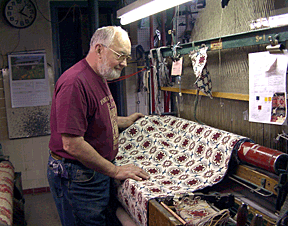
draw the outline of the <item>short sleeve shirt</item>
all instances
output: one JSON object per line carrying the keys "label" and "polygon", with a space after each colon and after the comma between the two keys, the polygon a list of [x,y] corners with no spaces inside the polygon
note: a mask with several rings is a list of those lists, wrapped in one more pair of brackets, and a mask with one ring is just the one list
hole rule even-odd
{"label": "short sleeve shirt", "polygon": [[51,135],[49,146],[50,150],[59,155],[65,158],[73,159],[75,158],[63,150],[63,146],[61,134],[65,133],[83,137],[100,155],[110,161],[114,159],[117,153],[118,147],[118,138],[119,136],[117,120],[117,109],[106,80],[96,74],[84,58],[61,75],[56,84],[53,96],[52,102],[50,119]]}

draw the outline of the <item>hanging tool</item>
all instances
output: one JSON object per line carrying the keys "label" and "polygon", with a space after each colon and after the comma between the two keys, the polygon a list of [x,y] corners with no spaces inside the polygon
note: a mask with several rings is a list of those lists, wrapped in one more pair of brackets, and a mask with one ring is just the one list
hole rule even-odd
{"label": "hanging tool", "polygon": [[[145,52],[142,46],[143,45],[138,45],[136,48],[136,55],[137,67],[139,67],[144,66],[145,62]],[[137,92],[146,91],[142,89],[144,88],[143,86],[143,73],[139,73],[137,78],[138,82]]]}
{"label": "hanging tool", "polygon": [[153,54],[153,49],[151,49],[150,52],[149,57],[151,60],[151,65],[153,73],[152,75],[153,79],[154,95],[152,95],[153,101],[154,99],[155,107],[155,112],[151,112],[153,113],[160,114],[160,110],[159,105],[160,102],[158,93],[159,89],[157,74],[157,61]]}
{"label": "hanging tool", "polygon": [[173,52],[172,59],[174,61],[178,61],[180,58],[180,54],[177,53],[177,48],[181,48],[183,47],[179,46],[180,42],[178,42],[178,43],[172,46],[172,54]]}
{"label": "hanging tool", "polygon": [[171,77],[169,75],[169,71],[167,67],[167,63],[166,58],[164,58],[161,52],[161,49],[166,47],[159,47],[161,48],[157,48],[156,50],[158,62],[158,66],[157,67],[159,75],[159,86],[162,87],[172,86],[171,81]]}
{"label": "hanging tool", "polygon": [[161,38],[161,32],[157,29],[155,30],[154,43],[154,47],[156,48],[160,46]]}

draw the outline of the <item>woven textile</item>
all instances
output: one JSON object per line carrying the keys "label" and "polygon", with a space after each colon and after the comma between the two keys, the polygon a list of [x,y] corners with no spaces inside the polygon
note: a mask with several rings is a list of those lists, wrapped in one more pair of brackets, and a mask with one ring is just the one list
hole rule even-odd
{"label": "woven textile", "polygon": [[0,225],[12,225],[13,221],[13,198],[14,178],[14,168],[10,161],[3,161],[1,162],[0,163]]}
{"label": "woven textile", "polygon": [[[200,49],[196,50],[190,52],[189,56],[191,60],[194,73],[197,79],[196,79],[195,83],[194,83],[197,89],[201,91],[212,99],[212,82],[206,65],[207,63],[207,51],[208,47],[205,46]],[[205,68],[206,72],[204,73],[203,69],[204,70]]]}
{"label": "woven textile", "polygon": [[144,169],[150,174],[150,179],[145,181],[136,181],[129,178],[123,182],[116,181],[117,193],[117,197],[127,211],[138,225],[147,225],[147,206],[149,199],[157,197],[164,197],[179,194],[189,193],[215,184],[221,181],[226,174],[233,148],[238,141],[244,137],[184,119],[171,116],[145,116],[137,121],[119,135],[119,152],[115,160],[115,164],[119,166],[132,163]]}
{"label": "woven textile", "polygon": [[196,50],[190,52],[189,56],[191,60],[193,69],[195,74],[196,78],[200,78],[202,74],[202,72],[207,62],[207,51],[208,47],[205,46],[200,49]]}
{"label": "woven textile", "polygon": [[[286,103],[285,99],[286,99],[285,93],[274,93],[273,98],[272,96],[272,101],[271,118],[271,122],[279,122],[283,123],[285,121],[286,117]],[[258,107],[259,109],[259,106]]]}
{"label": "woven textile", "polygon": [[208,71],[207,68],[206,69],[205,73],[203,72],[201,76],[195,81],[195,85],[197,88],[197,89],[201,91],[212,99],[213,99],[212,94],[212,82]]}
{"label": "woven textile", "polygon": [[174,200],[174,205],[177,213],[187,222],[186,226],[201,226],[224,225],[228,222],[230,215],[230,213],[228,209],[224,209],[220,211],[216,211],[215,209],[211,207],[211,205],[204,200],[200,200],[202,199],[198,196],[194,197],[184,197],[183,199],[179,200]]}

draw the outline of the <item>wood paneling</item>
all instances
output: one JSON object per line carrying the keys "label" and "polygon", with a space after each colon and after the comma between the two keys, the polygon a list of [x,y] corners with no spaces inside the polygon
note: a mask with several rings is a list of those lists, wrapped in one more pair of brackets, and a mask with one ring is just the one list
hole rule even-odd
{"label": "wood paneling", "polygon": [[[207,125],[250,138],[256,143],[264,146],[282,151],[286,153],[286,142],[280,140],[277,144],[274,140],[278,134],[284,131],[288,132],[287,126],[283,126],[260,123],[249,122],[248,120],[249,102],[245,101],[234,100],[219,98],[215,98],[211,99],[205,96],[199,96],[198,104],[196,110],[196,120],[194,114],[194,107],[196,95],[183,94],[183,109],[185,110],[180,112],[180,117],[194,121],[198,121],[202,122]],[[174,96],[179,94],[173,93]]]}

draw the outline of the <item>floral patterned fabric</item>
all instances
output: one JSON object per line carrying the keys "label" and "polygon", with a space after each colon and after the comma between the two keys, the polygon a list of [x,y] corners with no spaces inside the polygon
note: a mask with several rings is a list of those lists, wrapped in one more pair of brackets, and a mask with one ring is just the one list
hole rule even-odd
{"label": "floral patterned fabric", "polygon": [[[194,73],[197,79],[196,80],[194,84],[199,91],[201,91],[212,99],[213,99],[212,94],[212,83],[209,72],[208,73],[207,66],[207,51],[208,47],[204,46],[200,49],[196,50],[190,52],[189,56],[191,60]],[[206,72],[204,73],[203,69],[204,70],[205,68]]]}
{"label": "floral patterned fabric", "polygon": [[138,225],[147,225],[148,218],[147,211],[148,201],[153,198],[189,193],[215,184],[221,181],[227,171],[233,148],[243,137],[231,133],[194,122],[172,116],[146,116],[140,119],[120,134],[119,141],[119,152],[116,157],[115,162],[118,166],[132,163],[144,169],[150,174],[150,179],[145,181],[136,181],[129,178],[123,182],[115,181],[118,199],[126,210]]}
{"label": "floral patterned fabric", "polygon": [[200,78],[202,74],[202,72],[207,62],[207,51],[208,47],[205,46],[200,49],[196,50],[190,52],[189,56],[191,60],[193,69],[195,74],[196,78]]}

